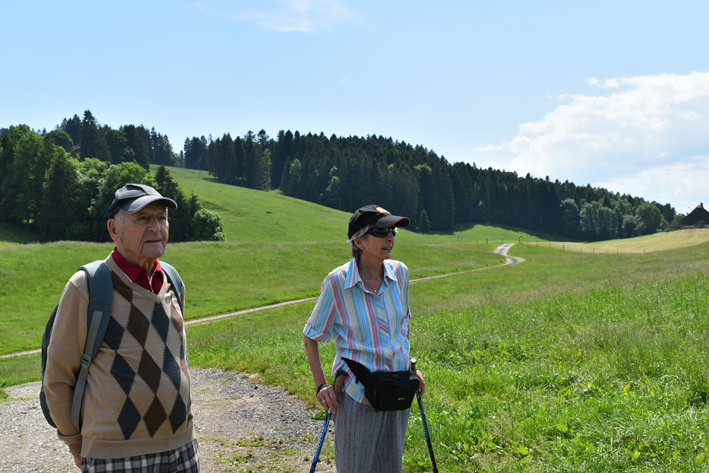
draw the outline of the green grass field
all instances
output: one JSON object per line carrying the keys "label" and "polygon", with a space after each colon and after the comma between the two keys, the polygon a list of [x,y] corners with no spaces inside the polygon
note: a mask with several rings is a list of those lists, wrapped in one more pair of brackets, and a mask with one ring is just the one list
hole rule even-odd
{"label": "green grass field", "polygon": [[[317,295],[323,278],[332,269],[346,262],[351,257],[346,243],[340,242],[262,243],[212,242],[171,244],[164,258],[178,268],[187,288],[186,320]],[[66,282],[76,269],[86,262],[107,257],[113,245],[72,242],[59,242],[44,245],[32,244],[0,248],[2,263],[0,272],[0,355],[38,348],[47,318],[58,301]],[[490,253],[492,245],[449,244],[402,244],[394,250],[411,265],[413,278],[496,265],[504,262],[504,258]]]}
{"label": "green grass field", "polygon": [[[479,241],[488,237],[528,244],[515,245],[509,253],[527,260],[522,264],[416,283],[411,285],[411,345],[428,382],[424,401],[439,468],[447,472],[584,472],[709,471],[709,455],[705,432],[709,431],[709,311],[705,308],[709,295],[709,243],[701,243],[703,236],[680,232],[621,242],[637,249],[667,238],[656,251],[574,251],[552,236],[532,235],[510,229],[478,225],[447,235],[399,234],[393,256],[410,266],[413,278],[499,264],[503,259],[490,253],[501,241]],[[272,237],[281,225],[270,221],[265,209],[292,204],[286,197],[234,188],[211,192],[217,185],[175,172],[181,186],[189,191],[190,178],[204,205],[234,217],[226,230],[228,242],[171,244],[165,259],[177,265],[187,284],[188,319],[317,294],[324,274],[350,257],[343,237],[321,237],[324,232],[344,231],[349,215],[305,203],[293,203],[287,240],[254,240],[259,233],[239,228],[240,199],[252,202],[254,225]],[[215,367],[256,374],[256,380],[283,387],[315,407],[312,382],[302,342],[302,330],[313,303],[300,304],[188,328],[191,367]],[[0,227],[0,295],[0,344],[5,353],[33,346],[69,275],[83,262],[108,255],[112,246],[65,242],[38,246],[31,234],[16,234],[11,227]],[[418,408],[413,405],[405,454],[405,472],[431,471]],[[0,359],[0,387],[39,379],[39,356]],[[320,345],[327,373],[335,351],[332,342]],[[297,225],[310,220],[322,221],[325,226]],[[673,235],[684,248],[669,249]]]}
{"label": "green grass field", "polygon": [[[697,248],[646,255],[593,255],[567,254],[545,248],[515,247],[528,262],[522,265],[413,284],[412,289],[412,348],[428,381],[425,406],[441,471],[705,471],[709,466],[704,436],[709,424],[706,406],[709,396],[707,339],[709,316],[703,305],[709,294],[707,279],[709,244]],[[307,304],[189,329],[191,361],[197,366],[213,366],[259,374],[260,380],[281,386],[313,404],[312,382],[302,345],[302,328],[313,306]],[[406,471],[430,471],[421,422],[414,409],[406,449]],[[332,343],[322,345],[323,361],[328,367],[334,354]]]}
{"label": "green grass field", "polygon": [[[663,251],[688,247],[709,242],[709,229],[687,229],[663,233],[659,233],[628,239],[621,239],[590,243],[570,242],[546,242],[544,246],[564,249],[568,251],[572,251],[596,253],[643,253],[655,251]],[[526,243],[532,245],[537,243]]]}

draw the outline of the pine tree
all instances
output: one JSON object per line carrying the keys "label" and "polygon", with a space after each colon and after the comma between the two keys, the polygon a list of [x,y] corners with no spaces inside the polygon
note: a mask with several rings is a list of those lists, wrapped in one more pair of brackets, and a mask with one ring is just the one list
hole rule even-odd
{"label": "pine tree", "polygon": [[285,133],[282,129],[278,134],[277,142],[271,157],[272,161],[271,185],[275,188],[280,188],[281,184],[281,179],[283,175],[283,169],[289,157],[292,157],[292,148],[293,134],[289,131]]}
{"label": "pine tree", "polygon": [[263,188],[264,178],[264,168],[261,150],[260,146],[255,141],[255,136],[251,130],[244,137],[243,145],[244,149],[245,187],[260,190]]}
{"label": "pine tree", "polygon": [[436,212],[432,215],[431,228],[440,231],[451,231],[453,226],[453,221],[455,213],[455,203],[453,190],[448,172],[443,163],[440,162],[434,165],[431,176],[433,187],[435,190],[433,197],[434,198],[433,207]]}
{"label": "pine tree", "polygon": [[116,164],[124,162],[129,158],[126,155],[126,148],[128,148],[128,141],[124,132],[120,130],[109,129],[105,133],[105,137],[110,151],[112,162]]}
{"label": "pine tree", "polygon": [[89,110],[84,111],[84,117],[81,128],[81,149],[80,153],[82,158],[96,158],[105,162],[111,162],[111,154],[103,132],[99,127],[98,123]]}
{"label": "pine tree", "polygon": [[64,119],[60,125],[60,129],[68,134],[72,140],[75,145],[80,145],[81,133],[81,120],[79,116],[75,114],[70,120]]}
{"label": "pine tree", "polygon": [[219,153],[220,159],[219,157],[220,162],[223,162],[223,178],[225,183],[233,185],[237,184],[236,165],[236,157],[234,143],[229,133],[226,133],[222,138],[220,145]]}
{"label": "pine tree", "polygon": [[134,153],[134,157],[133,160],[147,171],[149,171],[149,158],[145,146],[143,138],[140,137],[139,129],[146,130],[142,127],[136,127],[133,125],[126,125],[121,128],[127,140],[128,147],[132,149]]}
{"label": "pine tree", "polygon": [[269,135],[267,134],[265,130],[261,129],[257,135],[257,142],[261,148],[262,153],[266,151],[266,150],[270,144],[271,143]]}
{"label": "pine tree", "polygon": [[422,210],[422,211],[418,220],[418,231],[423,234],[428,233],[430,233],[431,229],[431,227],[426,210]]}

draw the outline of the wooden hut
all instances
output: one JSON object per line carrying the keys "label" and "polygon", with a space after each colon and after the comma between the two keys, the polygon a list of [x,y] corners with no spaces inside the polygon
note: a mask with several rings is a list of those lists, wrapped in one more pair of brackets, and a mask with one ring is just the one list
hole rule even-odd
{"label": "wooden hut", "polygon": [[680,221],[681,229],[691,228],[709,228],[709,212],[703,207],[703,203],[700,203],[696,208]]}

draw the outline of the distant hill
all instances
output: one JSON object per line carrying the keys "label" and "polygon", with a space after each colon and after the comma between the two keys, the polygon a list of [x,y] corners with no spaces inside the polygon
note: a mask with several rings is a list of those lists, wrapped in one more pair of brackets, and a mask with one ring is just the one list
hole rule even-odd
{"label": "distant hill", "polygon": [[[124,125],[116,130],[100,123],[87,109],[82,120],[77,116],[63,120],[56,130],[35,132],[25,125],[10,128],[0,143],[0,220],[42,227],[42,182],[54,166],[55,184],[66,178],[54,164],[66,152],[83,163],[91,160],[116,165],[136,164],[147,170],[153,165],[173,165],[206,172],[222,184],[263,191],[278,189],[284,195],[350,213],[367,202],[376,202],[394,213],[410,217],[413,231],[427,228],[439,232],[452,232],[460,225],[485,224],[508,225],[589,241],[625,238],[654,233],[676,223],[677,215],[673,206],[589,186],[519,175],[514,172],[478,168],[474,163],[451,163],[428,148],[375,135],[342,137],[280,130],[274,139],[263,130],[233,137],[228,133],[216,138],[195,137],[185,140],[182,151],[177,153],[166,136],[144,126]],[[20,129],[43,139],[21,140]],[[69,227],[66,234],[85,234]],[[62,152],[49,148],[52,141]],[[49,200],[61,209],[67,205]]]}
{"label": "distant hill", "polygon": [[641,198],[568,182],[551,181],[499,170],[478,168],[475,164],[451,163],[428,148],[374,135],[342,137],[295,133],[280,131],[274,140],[262,129],[256,136],[251,132],[233,139],[229,133],[215,139],[193,137],[184,142],[184,167],[208,171],[218,182],[261,190],[278,188],[286,195],[351,212],[367,201],[375,201],[395,213],[409,216],[415,229],[420,220],[430,222],[430,228],[437,231],[451,231],[455,224],[476,223],[505,224],[590,240],[625,238],[652,233],[674,222],[676,213],[672,205],[648,202]]}

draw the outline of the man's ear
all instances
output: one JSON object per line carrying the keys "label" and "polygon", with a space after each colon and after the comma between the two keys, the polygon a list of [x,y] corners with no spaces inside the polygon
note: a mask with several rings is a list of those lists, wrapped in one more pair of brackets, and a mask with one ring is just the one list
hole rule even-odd
{"label": "man's ear", "polygon": [[121,241],[120,229],[119,228],[120,224],[116,219],[112,218],[107,221],[107,226],[109,234],[113,241],[117,243]]}

